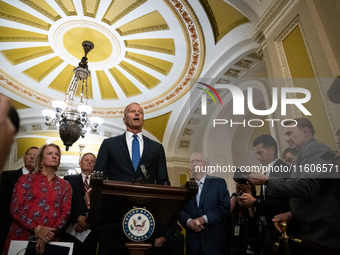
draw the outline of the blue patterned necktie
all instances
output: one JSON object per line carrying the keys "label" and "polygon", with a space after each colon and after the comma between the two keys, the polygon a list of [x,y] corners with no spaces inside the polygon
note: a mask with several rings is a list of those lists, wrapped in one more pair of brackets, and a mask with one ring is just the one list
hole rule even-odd
{"label": "blue patterned necktie", "polygon": [[138,137],[135,133],[133,136],[134,138],[132,142],[132,163],[135,171],[137,171],[138,163],[139,165],[140,155],[140,147]]}

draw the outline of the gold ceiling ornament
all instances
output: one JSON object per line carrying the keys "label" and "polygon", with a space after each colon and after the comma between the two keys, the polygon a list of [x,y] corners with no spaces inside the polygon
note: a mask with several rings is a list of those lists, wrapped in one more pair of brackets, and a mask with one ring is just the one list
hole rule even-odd
{"label": "gold ceiling ornament", "polygon": [[[61,139],[66,147],[66,151],[68,151],[70,146],[79,139],[81,135],[83,139],[88,129],[90,129],[94,132],[96,132],[98,126],[103,123],[103,119],[96,117],[88,118],[88,114],[92,112],[92,107],[87,105],[88,98],[87,93],[87,79],[91,74],[88,69],[87,60],[87,54],[94,48],[94,44],[89,41],[84,41],[82,44],[85,54],[78,66],[73,70],[74,76],[65,96],[65,100],[63,101],[56,100],[52,102],[53,108],[55,106],[56,112],[49,110],[43,110],[42,112],[46,119],[45,124],[48,126],[55,125],[59,126],[59,134]],[[80,100],[79,105],[74,104],[74,99],[79,83],[81,84]]]}

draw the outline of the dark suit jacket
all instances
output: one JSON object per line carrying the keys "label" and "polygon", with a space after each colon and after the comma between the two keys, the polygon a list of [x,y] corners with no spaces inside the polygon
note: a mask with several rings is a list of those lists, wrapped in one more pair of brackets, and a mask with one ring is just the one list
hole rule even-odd
{"label": "dark suit jacket", "polygon": [[84,186],[81,173],[76,175],[69,175],[64,177],[64,180],[67,180],[70,184],[72,188],[73,192],[72,198],[71,211],[70,219],[71,223],[76,223],[77,219],[80,215],[85,216],[88,211],[86,204],[84,200],[85,192]]}
{"label": "dark suit jacket", "polygon": [[[293,216],[300,228],[299,238],[309,240],[340,252],[340,244],[339,240],[340,232],[340,203],[339,199],[340,189],[339,179],[326,179],[324,173],[308,173],[297,168],[295,172],[293,170],[291,179],[269,179],[267,188],[269,192],[282,196],[291,197],[290,204]],[[326,160],[322,159],[320,156],[327,151],[333,152],[327,145],[317,142],[315,139],[311,139],[303,146],[297,157],[296,166],[309,167],[312,165],[317,166],[317,164],[327,164]]]}
{"label": "dark suit jacket", "polygon": [[[229,192],[228,192],[226,183],[224,179],[216,177],[212,177],[207,175],[203,187],[200,198],[199,208],[197,207],[196,196],[189,201],[179,215],[179,221],[182,226],[187,229],[186,244],[186,250],[188,255],[200,254],[198,249],[203,249],[205,254],[212,255],[225,254],[226,250],[225,244],[227,240],[226,237],[227,231],[225,219],[229,215],[230,205]],[[189,218],[194,219],[202,216],[206,215],[208,219],[208,223],[204,225],[205,229],[200,232],[195,232],[188,228],[187,227],[187,221]]]}
{"label": "dark suit jacket", "polygon": [[[277,238],[282,235],[276,230],[272,221],[274,216],[289,211],[289,200],[288,198],[268,193],[268,189],[265,189],[265,194],[263,194],[263,184],[261,187],[260,199],[260,203],[257,208],[257,212],[262,216],[263,214],[266,218],[267,224],[267,228],[273,238]],[[276,178],[274,179],[283,178],[290,178],[290,172],[285,173],[280,171],[279,172],[271,171],[269,177],[270,178]],[[278,159],[272,167],[286,166],[288,170],[290,165],[285,164],[282,160]]]}
{"label": "dark suit jacket", "polygon": [[136,173],[133,167],[126,141],[125,132],[124,134],[104,140],[99,150],[94,170],[104,172],[104,178],[111,180],[131,182],[139,178],[143,177],[140,166],[144,164],[149,176],[146,182],[152,184],[169,184],[164,148],[161,144],[148,138],[143,135],[143,140],[144,146],[142,155]]}
{"label": "dark suit jacket", "polygon": [[0,248],[0,252],[1,252],[5,241],[7,237],[12,220],[10,213],[10,205],[14,186],[17,181],[22,174],[22,168],[19,168],[21,169],[10,171],[3,171],[1,175],[0,194]]}
{"label": "dark suit jacket", "polygon": [[[67,180],[70,184],[73,190],[72,199],[70,219],[70,223],[78,223],[77,219],[80,215],[85,216],[88,211],[86,204],[84,200],[85,191],[83,183],[82,174],[78,174],[76,175],[69,175],[64,177],[64,180]],[[87,237],[83,243],[78,240],[74,237],[66,233],[63,233],[62,241],[70,242],[74,242],[74,247],[73,254],[81,254],[85,255],[90,254],[96,254],[97,243],[96,230],[96,226],[91,226],[91,233]]]}

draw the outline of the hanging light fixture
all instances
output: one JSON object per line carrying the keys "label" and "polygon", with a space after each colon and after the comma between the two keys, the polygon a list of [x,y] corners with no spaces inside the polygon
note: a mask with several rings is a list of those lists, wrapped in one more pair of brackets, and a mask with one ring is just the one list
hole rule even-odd
{"label": "hanging light fixture", "polygon": [[[87,129],[91,129],[95,133],[99,125],[103,123],[103,119],[98,117],[93,117],[89,118],[88,114],[92,112],[92,107],[87,105],[88,98],[87,93],[87,79],[91,74],[88,69],[87,60],[87,54],[94,48],[94,44],[89,41],[84,41],[82,44],[85,54],[78,66],[73,70],[74,76],[68,89],[64,101],[54,100],[52,104],[56,111],[48,110],[43,110],[42,112],[46,120],[45,125],[50,126],[55,125],[59,126],[59,131],[60,137],[66,147],[66,151],[68,151],[70,146],[79,139],[80,135],[84,139]],[[79,105],[74,103],[74,98],[79,82],[81,86],[80,99]]]}

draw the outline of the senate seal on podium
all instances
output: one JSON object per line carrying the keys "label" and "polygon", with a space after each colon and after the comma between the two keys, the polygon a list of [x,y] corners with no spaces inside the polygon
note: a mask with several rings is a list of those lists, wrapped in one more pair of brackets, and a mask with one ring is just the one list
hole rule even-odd
{"label": "senate seal on podium", "polygon": [[124,215],[123,220],[123,230],[125,234],[130,240],[140,242],[147,240],[152,234],[154,230],[155,226],[155,222],[152,214],[147,210],[143,208],[135,208],[131,210],[130,210]]}

